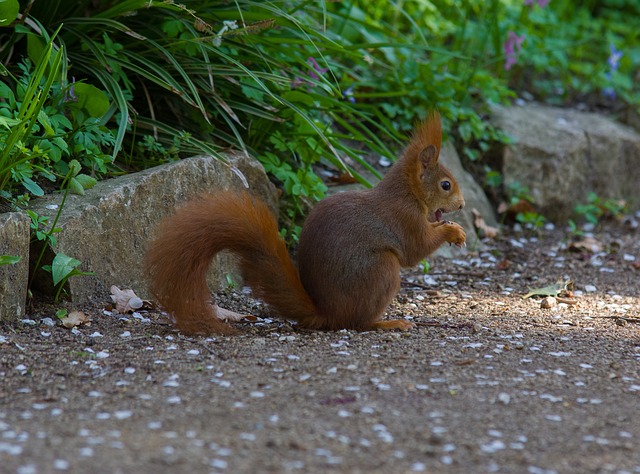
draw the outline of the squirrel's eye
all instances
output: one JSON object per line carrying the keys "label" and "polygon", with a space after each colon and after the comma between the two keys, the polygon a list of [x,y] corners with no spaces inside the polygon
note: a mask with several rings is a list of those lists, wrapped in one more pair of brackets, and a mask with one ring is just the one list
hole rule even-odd
{"label": "squirrel's eye", "polygon": [[443,181],[440,183],[443,190],[448,191],[451,189],[451,183],[448,181]]}

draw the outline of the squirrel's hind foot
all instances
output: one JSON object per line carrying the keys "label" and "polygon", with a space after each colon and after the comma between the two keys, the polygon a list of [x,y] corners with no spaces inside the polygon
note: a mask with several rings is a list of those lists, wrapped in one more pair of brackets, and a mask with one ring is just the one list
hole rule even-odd
{"label": "squirrel's hind foot", "polygon": [[414,323],[406,320],[398,319],[393,320],[388,320],[378,321],[372,324],[370,328],[377,330],[396,330],[396,329],[404,331],[412,329],[416,326]]}

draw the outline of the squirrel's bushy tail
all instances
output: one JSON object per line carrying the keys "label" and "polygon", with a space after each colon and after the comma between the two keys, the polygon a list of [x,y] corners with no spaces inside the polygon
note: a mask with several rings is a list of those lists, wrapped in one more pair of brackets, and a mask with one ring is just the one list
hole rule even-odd
{"label": "squirrel's bushy tail", "polygon": [[278,232],[277,224],[267,205],[245,193],[223,192],[216,194],[202,196],[190,202],[160,224],[157,239],[152,242],[145,259],[145,271],[150,281],[150,290],[164,308],[175,317],[177,327],[185,333],[226,334],[234,332],[231,327],[217,318],[206,279],[207,271],[214,256],[222,250],[228,250],[239,257],[240,271],[246,285],[251,287],[255,297],[262,300],[275,310],[279,316],[310,326],[318,319],[316,308],[301,283],[298,271],[290,258],[285,245]]}

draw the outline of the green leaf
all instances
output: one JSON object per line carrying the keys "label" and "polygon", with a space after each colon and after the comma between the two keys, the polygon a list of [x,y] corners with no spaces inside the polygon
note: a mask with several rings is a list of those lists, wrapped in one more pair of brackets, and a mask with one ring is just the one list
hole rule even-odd
{"label": "green leaf", "polygon": [[51,136],[55,135],[55,132],[51,125],[51,122],[45,111],[41,109],[39,112],[38,117],[38,121],[43,127],[47,136]]}
{"label": "green leaf", "polygon": [[75,105],[79,108],[84,109],[91,117],[98,118],[104,117],[109,109],[110,103],[108,98],[105,93],[93,85],[81,82],[78,82],[73,85],[74,94],[77,99]]}
{"label": "green leaf", "polygon": [[23,186],[33,195],[39,197],[40,197],[44,196],[44,192],[40,186],[30,178],[24,178],[22,181]]}
{"label": "green leaf", "polygon": [[6,26],[13,22],[17,18],[19,11],[19,4],[18,0],[0,0],[0,26]]}
{"label": "green leaf", "polygon": [[17,264],[22,258],[21,256],[1,255],[0,256],[0,265]]}
{"label": "green leaf", "polygon": [[52,269],[52,276],[54,285],[58,285],[62,281],[70,276],[74,274],[74,270],[82,263],[78,260],[61,253],[60,253],[55,256],[51,265]]}
{"label": "green leaf", "polygon": [[74,177],[78,175],[81,169],[81,165],[78,161],[74,159],[69,162],[69,173],[70,173],[72,177]]}
{"label": "green leaf", "polygon": [[75,179],[82,187],[84,190],[91,189],[97,182],[98,181],[94,178],[85,174],[78,174],[75,178]]}
{"label": "green leaf", "polygon": [[522,298],[528,298],[532,296],[557,296],[560,292],[565,291],[573,284],[571,280],[567,280],[569,281],[561,282],[561,281],[551,285],[546,286],[541,288],[532,289]]}
{"label": "green leaf", "polygon": [[15,126],[21,123],[22,121],[20,120],[7,117],[0,116],[0,126],[10,129]]}
{"label": "green leaf", "polygon": [[69,180],[69,189],[70,189],[72,193],[79,195],[84,195],[84,190],[83,186],[79,183],[77,179],[74,177]]}
{"label": "green leaf", "polygon": [[42,37],[31,33],[27,35],[27,50],[28,56],[34,64],[39,64],[43,53],[45,50],[45,42]]}

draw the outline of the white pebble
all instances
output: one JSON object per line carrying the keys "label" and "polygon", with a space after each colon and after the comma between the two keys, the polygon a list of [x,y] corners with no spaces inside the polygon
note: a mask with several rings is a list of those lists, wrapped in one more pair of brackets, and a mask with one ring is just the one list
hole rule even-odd
{"label": "white pebble", "polygon": [[211,461],[210,466],[217,469],[226,469],[228,465],[227,461],[220,459],[215,459]]}
{"label": "white pebble", "polygon": [[506,446],[504,442],[496,439],[496,440],[489,441],[491,442],[485,444],[480,447],[481,451],[488,454],[492,454],[497,452],[506,448]]}
{"label": "white pebble", "polygon": [[114,418],[118,420],[122,420],[127,419],[131,417],[133,413],[129,410],[123,410],[119,411],[114,412]]}
{"label": "white pebble", "polygon": [[54,460],[53,465],[54,469],[59,470],[68,470],[69,468],[69,462],[66,460],[61,459],[58,459]]}
{"label": "white pebble", "polygon": [[571,356],[572,353],[570,352],[560,351],[556,351],[554,352],[548,352],[549,355],[556,357],[566,357]]}
{"label": "white pebble", "polygon": [[498,401],[506,405],[510,403],[511,399],[511,395],[505,392],[501,392],[497,397]]}
{"label": "white pebble", "polygon": [[84,457],[92,457],[94,454],[94,449],[91,447],[83,447],[79,449],[79,456]]}
{"label": "white pebble", "polygon": [[550,414],[549,415],[545,415],[545,419],[550,420],[548,421],[560,422],[562,421],[562,417],[560,415],[556,415]]}

